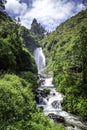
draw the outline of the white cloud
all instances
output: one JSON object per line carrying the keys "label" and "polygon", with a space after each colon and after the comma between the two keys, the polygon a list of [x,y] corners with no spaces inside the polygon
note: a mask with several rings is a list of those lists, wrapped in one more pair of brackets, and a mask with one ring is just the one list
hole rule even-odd
{"label": "white cloud", "polygon": [[11,12],[15,14],[19,14],[19,17],[20,15],[22,25],[26,26],[26,27],[30,28],[30,25],[34,17],[35,18],[39,21],[37,22],[39,22],[44,26],[45,26],[46,29],[51,30],[55,29],[59,24],[72,16],[81,10],[82,10],[82,5],[83,4],[79,3],[78,4],[71,0],[33,0],[32,4],[32,8],[27,8],[27,5],[25,3],[21,3],[21,5],[18,0],[13,0],[15,1],[9,0],[8,1],[8,2],[6,6],[6,9]]}
{"label": "white cloud", "polygon": [[9,12],[11,14],[16,15],[20,15],[18,14],[23,15],[25,13],[27,9],[27,5],[24,3],[20,4],[19,1],[20,0],[7,0],[6,7],[5,5],[7,12]]}
{"label": "white cloud", "polygon": [[82,10],[85,10],[86,9],[84,5],[81,3],[77,5],[76,13],[77,12],[78,12]]}

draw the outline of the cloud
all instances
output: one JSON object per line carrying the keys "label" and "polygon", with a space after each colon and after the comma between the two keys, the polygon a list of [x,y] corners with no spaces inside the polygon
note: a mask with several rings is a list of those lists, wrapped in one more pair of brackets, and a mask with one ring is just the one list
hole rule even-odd
{"label": "cloud", "polygon": [[20,16],[21,20],[21,24],[27,27],[28,28],[30,28],[31,23],[34,17],[35,18],[39,21],[37,22],[39,22],[48,30],[53,30],[62,22],[66,20],[77,13],[78,12],[82,10],[83,6],[81,3],[80,1],[80,3],[76,2],[76,0],[47,0],[33,0],[32,1],[32,5],[30,9],[29,7],[26,3],[30,3],[28,2],[31,1],[31,0],[26,0],[27,2],[23,4],[23,0],[19,0],[22,1],[21,3],[17,0],[11,1],[13,0],[8,0],[6,7],[7,10],[15,15],[16,15],[16,14]]}
{"label": "cloud", "polygon": [[15,15],[23,15],[27,10],[27,4],[23,3],[21,3],[17,0],[7,0],[6,6],[4,7],[6,7],[6,11],[10,14]]}

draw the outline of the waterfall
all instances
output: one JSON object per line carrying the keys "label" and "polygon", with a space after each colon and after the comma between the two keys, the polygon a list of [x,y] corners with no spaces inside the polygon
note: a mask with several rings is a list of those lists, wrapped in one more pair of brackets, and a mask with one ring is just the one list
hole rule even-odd
{"label": "waterfall", "polygon": [[41,47],[37,48],[34,52],[34,55],[37,66],[38,70],[38,73],[42,72],[41,71],[45,66],[46,65],[45,56],[43,52]]}
{"label": "waterfall", "polygon": [[68,130],[87,130],[87,125],[80,121],[79,122],[79,118],[63,110],[62,109],[61,104],[63,100],[63,96],[64,97],[61,93],[58,92],[54,86],[53,81],[52,83],[53,77],[51,76],[46,74],[42,74],[42,70],[45,66],[46,65],[45,61],[45,57],[43,52],[42,49],[43,48],[38,47],[40,48],[38,48],[34,51],[34,55],[38,70],[39,76],[39,86],[36,92],[37,94],[37,107],[39,107],[43,108],[43,110],[44,114],[48,115],[50,118],[63,123],[64,124],[65,122]]}

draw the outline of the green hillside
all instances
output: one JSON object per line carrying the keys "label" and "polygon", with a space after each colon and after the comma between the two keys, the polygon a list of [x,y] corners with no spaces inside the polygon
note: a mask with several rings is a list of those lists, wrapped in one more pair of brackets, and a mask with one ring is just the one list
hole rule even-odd
{"label": "green hillside", "polygon": [[48,71],[48,73],[53,74],[54,79],[54,83],[57,89],[61,91],[61,92],[65,94],[65,100],[64,98],[63,108],[68,111],[77,115],[82,119],[85,120],[87,120],[87,10],[85,10],[76,15],[60,25],[57,29],[43,40],[42,39],[42,44],[45,54],[47,58],[47,66],[46,71]]}
{"label": "green hillside", "polygon": [[0,130],[65,130],[65,128],[60,124],[55,126],[54,122],[44,115],[40,110],[36,108],[36,102],[35,97],[36,93],[35,93],[38,86],[37,83],[37,67],[34,58],[32,54],[34,49],[38,46],[39,38],[31,31],[20,25],[20,23],[13,21],[6,13],[0,12]]}
{"label": "green hillside", "polygon": [[[24,28],[12,21],[10,17],[7,16],[1,12],[0,13],[0,19],[1,17],[0,22],[0,70],[7,71],[24,71],[28,70],[33,72],[37,72],[37,71],[34,59],[33,57],[26,47],[26,44],[23,43],[25,43],[24,40],[21,35],[23,34],[23,30]],[[28,37],[30,36],[32,38],[30,39],[35,39],[30,35]],[[25,27],[25,31],[27,30]]]}

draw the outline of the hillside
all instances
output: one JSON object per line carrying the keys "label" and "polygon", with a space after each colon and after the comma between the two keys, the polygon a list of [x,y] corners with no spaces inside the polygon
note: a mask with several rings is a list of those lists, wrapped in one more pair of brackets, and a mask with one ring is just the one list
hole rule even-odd
{"label": "hillside", "polygon": [[[36,87],[37,89],[37,68],[35,63],[34,58],[30,52],[26,47],[23,42],[22,37],[20,37],[20,30],[23,30],[21,26],[20,25],[15,23],[6,13],[0,12],[0,130],[7,129],[13,129],[21,127],[23,127],[23,122],[29,118],[30,114],[29,110],[32,113],[34,105],[35,105],[35,96],[33,92],[32,91],[36,92],[35,91]],[[32,82],[32,78],[34,79]],[[23,115],[25,115],[25,119],[24,117]],[[25,30],[27,30],[26,27]],[[28,94],[29,91],[29,96]]]}
{"label": "hillside", "polygon": [[87,120],[87,10],[85,10],[74,16],[65,22],[58,26],[56,30],[44,39],[42,40],[42,44],[45,54],[47,58],[47,66],[46,71],[48,71],[48,73],[53,74],[54,78],[54,83],[57,89],[61,91],[65,96],[64,102],[63,104],[63,108],[69,112],[73,113],[79,116],[81,119],[86,120]]}
{"label": "hillside", "polygon": [[[35,67],[35,62],[33,57],[26,47],[25,41],[23,40],[27,40],[21,35],[25,35],[23,34],[24,32],[24,28],[26,32],[27,30],[27,29],[23,27],[22,27],[18,24],[16,24],[13,20],[12,22],[11,18],[1,12],[0,13],[0,19],[1,17],[0,22],[0,70],[7,71],[24,71],[28,70],[33,72],[37,72],[36,65]],[[35,41],[33,37],[34,36],[29,35],[29,31],[28,33],[27,31],[28,38],[27,39],[31,38],[31,42],[32,41]],[[34,43],[32,42],[32,49]]]}
{"label": "hillside", "polygon": [[41,110],[36,108],[36,102],[35,98],[36,94],[36,90],[38,86],[37,83],[37,67],[34,58],[32,54],[34,50],[38,46],[39,39],[33,32],[20,25],[20,23],[13,21],[7,14],[0,11],[0,130],[65,130],[65,128],[60,124],[55,126],[54,122],[47,117],[42,113],[41,114]]}

